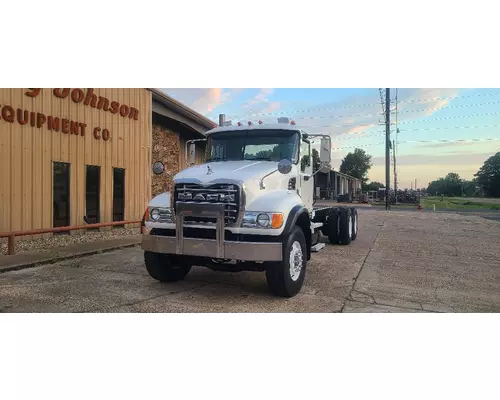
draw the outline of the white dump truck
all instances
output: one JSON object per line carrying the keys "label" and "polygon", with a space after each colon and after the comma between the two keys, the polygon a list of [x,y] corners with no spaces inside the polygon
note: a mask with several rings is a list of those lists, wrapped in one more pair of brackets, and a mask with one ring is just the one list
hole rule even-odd
{"label": "white dump truck", "polygon": [[[163,282],[171,282],[183,279],[190,271],[192,266],[203,266],[219,271],[256,271],[265,272],[270,292],[277,296],[292,297],[300,292],[312,252],[320,250],[324,245],[320,240],[321,234],[325,235],[331,244],[349,245],[357,237],[358,217],[356,209],[349,207],[314,207],[313,192],[314,188],[312,146],[310,142],[320,143],[319,153],[321,164],[317,172],[330,169],[331,155],[331,141],[329,136],[307,134],[287,118],[279,118],[277,124],[250,123],[217,127],[206,133],[206,160],[204,164],[191,166],[175,175],[173,191],[161,194],[152,199],[144,215],[142,247],[147,270],[153,278]],[[194,142],[186,147],[187,158],[193,160],[195,148]]]}

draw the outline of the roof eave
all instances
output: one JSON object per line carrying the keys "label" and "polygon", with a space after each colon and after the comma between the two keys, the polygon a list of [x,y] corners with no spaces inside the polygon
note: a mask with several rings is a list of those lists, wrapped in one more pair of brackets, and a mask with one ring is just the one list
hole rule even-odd
{"label": "roof eave", "polygon": [[178,101],[169,96],[165,93],[159,89],[149,88],[152,93],[153,98],[161,102],[166,106],[170,107],[175,111],[184,116],[191,119],[208,130],[210,130],[218,126],[217,124],[209,119],[190,108]]}

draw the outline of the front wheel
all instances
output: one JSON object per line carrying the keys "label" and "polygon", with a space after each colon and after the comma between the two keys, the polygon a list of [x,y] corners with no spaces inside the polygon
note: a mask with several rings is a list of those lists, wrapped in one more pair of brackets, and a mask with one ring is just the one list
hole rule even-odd
{"label": "front wheel", "polygon": [[307,258],[306,240],[303,232],[299,227],[295,227],[284,244],[283,255],[283,261],[272,265],[266,270],[266,276],[269,290],[273,295],[290,298],[298,294],[302,287],[305,278]]}
{"label": "front wheel", "polygon": [[191,265],[188,265],[177,262],[173,262],[169,255],[145,251],[144,256],[146,268],[151,277],[161,282],[175,282],[184,279],[191,269]]}

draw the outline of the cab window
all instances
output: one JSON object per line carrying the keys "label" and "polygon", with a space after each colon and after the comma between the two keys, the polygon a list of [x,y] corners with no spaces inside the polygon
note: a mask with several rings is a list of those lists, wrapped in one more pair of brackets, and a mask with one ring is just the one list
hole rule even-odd
{"label": "cab window", "polygon": [[304,172],[311,166],[310,145],[311,144],[303,140],[301,140],[300,159],[301,167],[301,171]]}

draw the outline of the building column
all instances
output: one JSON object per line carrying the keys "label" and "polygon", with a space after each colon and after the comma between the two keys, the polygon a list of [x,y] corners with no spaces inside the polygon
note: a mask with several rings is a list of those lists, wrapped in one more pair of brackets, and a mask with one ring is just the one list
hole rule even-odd
{"label": "building column", "polygon": [[337,196],[337,175],[334,171],[333,173],[333,198],[336,198]]}

